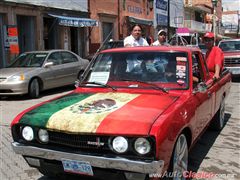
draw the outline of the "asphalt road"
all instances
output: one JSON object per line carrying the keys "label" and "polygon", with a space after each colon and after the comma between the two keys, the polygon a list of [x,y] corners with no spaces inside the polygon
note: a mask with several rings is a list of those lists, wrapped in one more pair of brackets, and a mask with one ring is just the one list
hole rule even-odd
{"label": "asphalt road", "polygon": [[[240,179],[240,120],[240,82],[232,83],[231,91],[226,103],[226,117],[225,115],[226,124],[224,128],[221,132],[217,132],[209,130],[206,131],[192,149],[189,156],[189,175],[194,175],[199,177],[195,179],[213,179],[219,180],[223,179],[230,180]],[[26,96],[0,97],[0,138],[1,142],[0,147],[0,180],[49,180],[51,179],[41,175],[35,168],[30,168],[21,156],[14,153],[10,144],[12,141],[10,130],[10,123],[15,116],[23,110],[33,105],[63,94],[70,92],[73,88],[71,87],[65,87],[44,92],[41,98],[37,99],[30,99]],[[205,178],[211,174],[212,178]],[[76,177],[71,179],[77,179]]]}

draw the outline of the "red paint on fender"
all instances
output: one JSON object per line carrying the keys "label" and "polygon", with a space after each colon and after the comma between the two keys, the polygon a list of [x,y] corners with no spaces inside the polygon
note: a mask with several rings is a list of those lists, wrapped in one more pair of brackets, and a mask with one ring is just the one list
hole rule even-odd
{"label": "red paint on fender", "polygon": [[110,134],[119,135],[117,134],[126,135],[147,135],[149,132],[152,125],[158,116],[175,101],[177,97],[166,95],[155,95],[143,94],[131,101],[127,104],[121,108],[113,112],[106,117],[98,127],[96,132],[100,134]]}

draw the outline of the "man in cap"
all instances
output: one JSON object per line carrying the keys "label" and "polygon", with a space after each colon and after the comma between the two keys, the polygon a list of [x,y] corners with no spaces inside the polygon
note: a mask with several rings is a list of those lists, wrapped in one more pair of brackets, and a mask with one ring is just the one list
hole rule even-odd
{"label": "man in cap", "polygon": [[162,31],[161,29],[158,33],[158,40],[157,40],[151,45],[156,46],[168,46],[169,45],[166,41],[166,35],[167,35],[166,31],[162,29]]}
{"label": "man in cap", "polygon": [[214,78],[218,79],[220,76],[221,71],[223,68],[224,56],[222,51],[219,47],[215,46],[214,45],[214,33],[210,32],[207,32],[204,36],[204,42],[207,48],[206,57],[205,57],[208,68],[211,76]]}

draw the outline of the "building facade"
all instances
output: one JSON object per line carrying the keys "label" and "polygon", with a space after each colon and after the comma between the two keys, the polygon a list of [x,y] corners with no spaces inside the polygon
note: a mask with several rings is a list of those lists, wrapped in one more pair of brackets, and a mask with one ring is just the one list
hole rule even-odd
{"label": "building facade", "polygon": [[99,22],[99,27],[94,27],[91,32],[90,48],[90,53],[94,53],[101,45],[103,43],[111,39],[115,40],[119,40],[123,39],[131,33],[131,27],[135,24],[139,24],[144,28],[142,33],[144,37],[153,36],[154,32],[153,23],[153,0],[90,0],[89,3],[90,18],[95,19]]}
{"label": "building facade", "polygon": [[31,0],[22,0],[21,2],[16,0],[5,0],[0,3],[0,54],[2,58],[0,61],[0,68],[5,67],[11,63],[14,57],[23,52],[37,50],[60,49],[65,49],[70,50],[83,57],[88,53],[88,40],[91,27],[98,25],[96,20],[89,19],[88,4],[87,0],[80,3],[65,1],[57,0],[53,1],[41,0],[43,1]]}
{"label": "building facade", "polygon": [[223,13],[222,20],[224,31],[224,35],[232,38],[240,38],[240,11],[224,11]]}

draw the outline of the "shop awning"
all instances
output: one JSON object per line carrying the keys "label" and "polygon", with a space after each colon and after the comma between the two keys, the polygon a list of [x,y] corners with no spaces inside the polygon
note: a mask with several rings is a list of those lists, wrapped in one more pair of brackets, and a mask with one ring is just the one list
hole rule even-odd
{"label": "shop awning", "polygon": [[58,15],[48,14],[50,16],[57,18],[59,25],[65,26],[80,27],[85,27],[98,26],[98,22],[95,20],[87,18],[82,18],[66,16],[62,16]]}
{"label": "shop awning", "polygon": [[144,19],[140,18],[137,18],[129,16],[128,17],[129,22],[136,24],[148,25],[149,26],[153,25],[153,21],[151,20]]}

